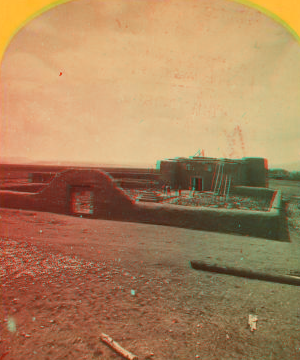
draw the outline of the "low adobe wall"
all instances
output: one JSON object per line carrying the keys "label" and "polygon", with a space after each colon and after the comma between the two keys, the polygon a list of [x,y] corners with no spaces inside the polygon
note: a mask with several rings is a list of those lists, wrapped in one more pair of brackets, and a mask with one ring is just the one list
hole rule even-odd
{"label": "low adobe wall", "polygon": [[45,183],[49,182],[53,179],[56,174],[57,173],[45,172],[34,172],[28,174],[28,181],[31,183]]}
{"label": "low adobe wall", "polygon": [[274,190],[268,188],[258,187],[239,186],[235,186],[230,190],[230,194],[233,195],[249,196],[250,197],[263,199],[267,201],[271,201],[274,194]]}
{"label": "low adobe wall", "polygon": [[13,208],[18,209],[29,210],[34,209],[34,200],[35,194],[26,192],[19,192],[7,190],[1,190],[0,193],[0,207],[7,208]]}
{"label": "low adobe wall", "polygon": [[[164,225],[194,229],[238,234],[277,240],[281,240],[281,228],[282,224],[280,220],[282,203],[280,191],[255,188],[256,193],[266,197],[270,197],[270,212],[260,211],[240,210],[234,209],[216,209],[201,207],[200,208],[159,203],[135,203],[126,195],[122,189],[117,187],[111,177],[102,171],[94,170],[68,170],[57,174],[50,184],[38,193],[33,194],[9,191],[0,191],[0,206],[12,208],[68,214],[72,214],[70,193],[73,187],[88,187],[94,192],[94,212],[92,217]],[[243,195],[253,196],[253,189],[240,186],[237,191],[243,192]]]}
{"label": "low adobe wall", "polygon": [[25,184],[12,184],[4,185],[0,186],[0,190],[4,190],[22,192],[33,193],[41,191],[41,190],[47,186],[48,186],[48,184],[42,183],[29,183]]}
{"label": "low adobe wall", "polygon": [[183,206],[168,204],[151,204],[141,203],[137,204],[135,217],[141,222],[180,227],[194,229],[230,233],[282,241],[289,241],[288,237],[284,236],[285,232],[283,228],[285,225],[283,220],[281,191],[277,191],[261,188],[249,188],[242,186],[237,188],[237,192],[241,195],[258,197],[262,197],[270,201],[270,206],[269,211],[257,211],[233,209],[215,209],[204,207],[197,207]]}
{"label": "low adobe wall", "polygon": [[113,216],[118,217],[129,210],[130,210],[133,205],[133,201],[119,188],[115,185],[111,177],[106,173],[96,170],[67,170],[59,174],[58,173],[49,186],[37,194],[37,201],[38,205],[42,211],[48,211],[62,213],[66,214],[70,213],[70,192],[73,187],[82,187],[80,186],[90,187],[94,194],[94,202],[93,200],[94,210],[93,217],[100,217],[109,218]]}
{"label": "low adobe wall", "polygon": [[224,209],[198,208],[168,204],[154,204],[138,203],[136,211],[135,218],[142,222],[163,225],[167,225],[186,228],[237,234],[276,240],[287,240],[281,238],[280,219],[280,211],[275,208],[268,212],[262,211],[257,211],[230,209],[231,210]]}
{"label": "low adobe wall", "polygon": [[71,196],[72,187],[89,187],[94,194],[93,209],[94,207],[93,217],[112,218],[120,218],[133,207],[133,201],[119,188],[115,185],[111,177],[106,173],[96,170],[67,170],[57,174],[47,187],[37,193],[31,194],[23,192],[4,191],[0,191],[0,206],[2,207],[51,212],[65,214],[71,214]]}

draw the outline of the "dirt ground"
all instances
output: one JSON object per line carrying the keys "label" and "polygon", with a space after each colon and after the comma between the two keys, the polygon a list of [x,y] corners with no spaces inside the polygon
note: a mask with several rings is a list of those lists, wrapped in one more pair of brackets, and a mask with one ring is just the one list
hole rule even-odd
{"label": "dirt ground", "polygon": [[[0,359],[122,359],[98,339],[103,331],[141,359],[300,359],[300,294],[299,287],[215,274],[193,270],[190,266],[190,260],[205,260],[227,266],[232,266],[278,274],[300,274],[300,238],[298,204],[295,194],[290,194],[288,210],[291,242],[287,243],[262,239],[160,226],[88,219],[45,213],[0,209],[1,222],[0,233],[1,265]],[[248,323],[249,314],[258,315],[257,330],[251,332]]]}

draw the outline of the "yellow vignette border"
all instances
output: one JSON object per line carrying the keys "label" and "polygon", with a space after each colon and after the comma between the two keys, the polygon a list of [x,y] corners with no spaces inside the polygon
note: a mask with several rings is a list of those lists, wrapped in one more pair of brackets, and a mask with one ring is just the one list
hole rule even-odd
{"label": "yellow vignette border", "polygon": [[[230,0],[228,1],[236,2],[255,9],[262,13],[271,18],[275,21],[279,23],[285,28],[295,37],[299,44],[300,44],[300,27],[299,25],[299,29],[296,30],[286,21],[282,19],[286,16],[281,17],[280,15],[276,15],[275,13],[264,6],[261,5],[247,0]],[[297,13],[297,15],[300,20],[300,0],[297,5],[298,6],[294,8],[295,4],[288,6],[289,10],[289,14],[293,13]],[[284,0],[280,0],[280,1],[284,5],[287,10],[287,5]],[[271,4],[273,0],[267,0],[269,1],[264,0],[265,3],[267,3]],[[292,2],[291,0],[290,3]],[[300,21],[299,24],[300,26]]]}
{"label": "yellow vignette border", "polygon": [[[36,0],[33,5],[30,5],[30,0],[24,1],[22,6],[19,4],[11,5],[7,6],[7,2],[11,2],[10,4],[16,3],[22,0],[0,0],[0,22],[2,30],[2,35],[0,35],[0,62],[2,59],[4,54],[10,43],[16,34],[27,24],[32,20],[40,15],[57,6],[73,1],[78,1],[76,0],[58,0],[53,2],[50,0]],[[17,25],[13,30],[10,24],[11,21]],[[9,6],[10,11],[4,11]],[[5,15],[6,13],[8,16],[5,20]],[[36,4],[40,2],[40,5]],[[16,8],[13,11],[12,8]],[[16,7],[20,5],[19,8]]]}

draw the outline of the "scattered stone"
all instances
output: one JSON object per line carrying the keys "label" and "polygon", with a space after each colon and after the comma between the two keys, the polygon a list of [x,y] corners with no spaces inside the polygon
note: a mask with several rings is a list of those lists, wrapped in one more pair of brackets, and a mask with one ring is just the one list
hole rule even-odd
{"label": "scattered stone", "polygon": [[248,324],[250,327],[251,332],[252,332],[257,329],[256,326],[256,324],[258,320],[258,316],[256,315],[249,314],[248,323]]}

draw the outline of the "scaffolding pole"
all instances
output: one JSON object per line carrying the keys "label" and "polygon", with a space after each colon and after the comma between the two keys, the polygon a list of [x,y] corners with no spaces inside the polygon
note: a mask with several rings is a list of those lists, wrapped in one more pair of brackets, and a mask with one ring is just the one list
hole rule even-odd
{"label": "scaffolding pole", "polygon": [[220,179],[217,193],[220,194],[220,191],[223,180],[223,176],[224,164],[222,164],[221,167],[222,167],[222,171],[221,174],[222,174]]}
{"label": "scaffolding pole", "polygon": [[231,175],[229,178],[229,182],[227,192],[226,201],[228,201],[229,194],[231,182]]}
{"label": "scaffolding pole", "polygon": [[226,175],[225,185],[224,190],[224,198],[226,198],[226,190],[227,186],[228,176]]}
{"label": "scaffolding pole", "polygon": [[214,188],[214,194],[215,194],[218,182],[219,177],[220,169],[221,164],[217,164],[220,165],[218,167],[218,171],[216,180]]}
{"label": "scaffolding pole", "polygon": [[213,176],[211,188],[211,191],[213,191],[214,187],[214,183],[217,170],[219,164],[216,164]]}

